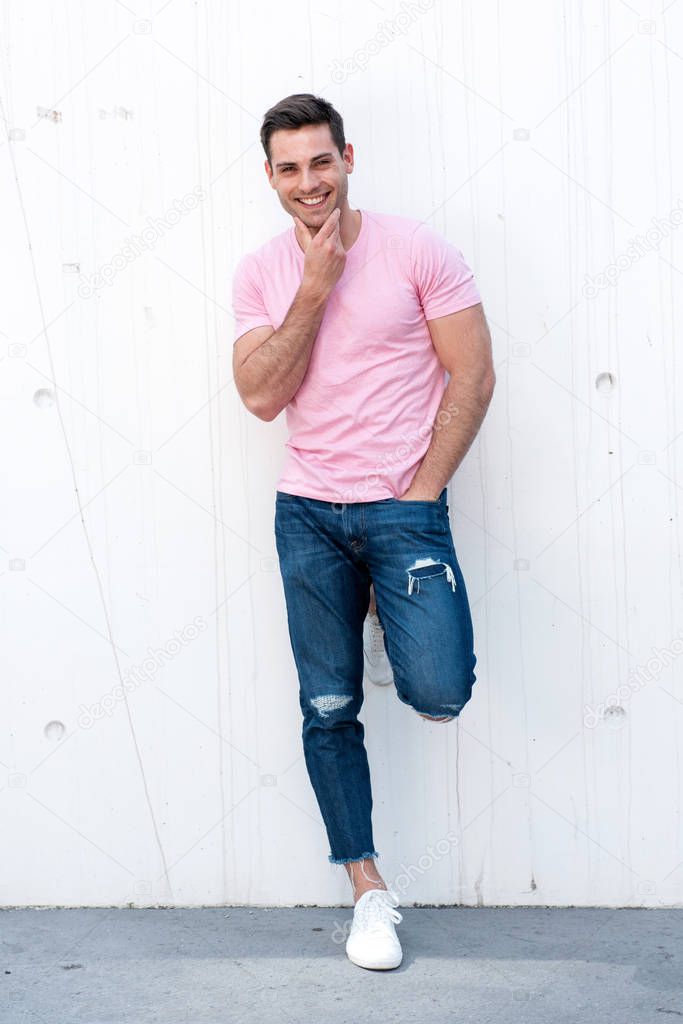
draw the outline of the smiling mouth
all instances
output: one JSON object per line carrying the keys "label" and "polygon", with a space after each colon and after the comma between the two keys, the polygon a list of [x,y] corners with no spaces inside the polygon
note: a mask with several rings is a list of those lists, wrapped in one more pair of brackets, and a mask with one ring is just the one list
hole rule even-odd
{"label": "smiling mouth", "polygon": [[[321,196],[313,197],[307,201],[300,199],[295,200],[308,209],[315,209],[324,205],[328,196],[330,195],[330,191]],[[316,201],[311,201],[312,199]]]}

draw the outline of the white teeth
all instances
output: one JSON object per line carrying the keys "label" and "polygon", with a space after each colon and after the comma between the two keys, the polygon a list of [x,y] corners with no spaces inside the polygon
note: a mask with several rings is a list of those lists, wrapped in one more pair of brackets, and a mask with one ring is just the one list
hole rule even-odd
{"label": "white teeth", "polygon": [[325,200],[326,196],[318,197],[314,199],[302,199],[298,200],[307,205],[312,205],[310,206],[319,205]]}

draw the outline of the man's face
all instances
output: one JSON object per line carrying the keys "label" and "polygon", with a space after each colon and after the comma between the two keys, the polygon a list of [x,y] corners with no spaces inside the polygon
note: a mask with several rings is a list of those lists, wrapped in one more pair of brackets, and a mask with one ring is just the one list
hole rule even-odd
{"label": "man's face", "polygon": [[[343,212],[347,205],[348,187],[348,175],[353,171],[353,149],[350,143],[345,146],[343,159],[333,141],[328,124],[306,126],[293,130],[277,130],[270,138],[272,170],[266,159],[265,165],[269,180],[286,212],[300,218],[315,234],[336,206]],[[302,199],[324,196],[318,205],[305,204]]]}

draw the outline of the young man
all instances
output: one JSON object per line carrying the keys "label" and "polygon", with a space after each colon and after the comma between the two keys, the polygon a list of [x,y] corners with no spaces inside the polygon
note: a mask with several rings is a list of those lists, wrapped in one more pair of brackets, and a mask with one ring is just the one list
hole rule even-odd
{"label": "young man", "polygon": [[346,866],[354,892],[354,918],[346,949],[354,964],[376,969],[397,967],[403,957],[393,923],[401,920],[396,893],[387,888],[375,864],[370,773],[358,715],[363,701],[363,626],[373,592],[399,699],[429,721],[450,722],[469,700],[476,677],[472,624],[466,589],[450,533],[446,485],[477,435],[495,385],[490,338],[477,287],[460,251],[419,220],[349,208],[348,179],[354,168],[353,146],[345,141],[342,118],[327,101],[309,94],[295,94],[267,111],[261,129],[267,177],[294,225],[240,260],[233,279],[234,376],[239,395],[250,413],[270,422],[285,408],[289,433],[286,461],[277,484],[274,524],[292,648],[299,678],[305,760],[331,845],[329,861]]}

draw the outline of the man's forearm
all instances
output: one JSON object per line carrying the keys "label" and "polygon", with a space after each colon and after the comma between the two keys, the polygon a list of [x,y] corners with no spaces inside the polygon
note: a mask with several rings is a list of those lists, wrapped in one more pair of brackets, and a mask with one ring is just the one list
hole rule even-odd
{"label": "man's forearm", "polygon": [[304,377],[325,310],[329,295],[316,291],[302,283],[297,292],[283,323],[271,336],[249,355],[240,368],[240,391],[264,419],[273,419],[288,404],[299,388]]}
{"label": "man's forearm", "polygon": [[459,466],[478,432],[491,400],[496,379],[484,383],[451,377],[446,387],[435,420],[430,444],[414,476],[409,489],[411,497],[436,500]]}

